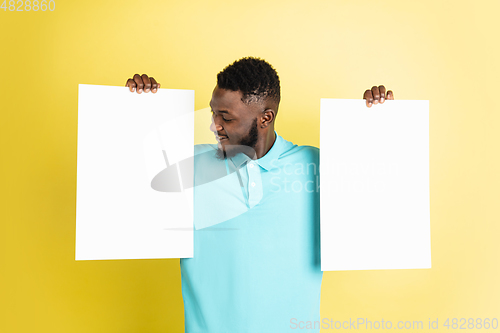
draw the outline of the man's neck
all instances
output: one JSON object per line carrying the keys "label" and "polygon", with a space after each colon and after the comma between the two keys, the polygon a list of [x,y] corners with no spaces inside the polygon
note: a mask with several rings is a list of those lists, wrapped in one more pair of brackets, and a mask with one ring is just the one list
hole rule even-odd
{"label": "man's neck", "polygon": [[266,135],[260,140],[256,143],[255,150],[256,154],[258,160],[259,159],[266,155],[267,153],[272,147],[276,139],[276,135],[274,129],[270,129]]}

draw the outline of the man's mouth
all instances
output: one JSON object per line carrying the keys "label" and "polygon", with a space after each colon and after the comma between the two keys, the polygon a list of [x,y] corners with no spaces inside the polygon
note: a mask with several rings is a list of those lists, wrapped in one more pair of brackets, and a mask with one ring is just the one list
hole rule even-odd
{"label": "man's mouth", "polygon": [[225,136],[216,135],[217,141],[221,142],[222,141],[229,139],[227,138],[229,137]]}

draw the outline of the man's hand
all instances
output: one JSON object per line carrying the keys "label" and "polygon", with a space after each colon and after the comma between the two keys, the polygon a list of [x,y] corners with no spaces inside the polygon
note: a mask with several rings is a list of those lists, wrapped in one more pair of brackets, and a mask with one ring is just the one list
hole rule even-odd
{"label": "man's hand", "polygon": [[382,85],[378,86],[373,86],[370,90],[366,90],[363,96],[363,99],[366,99],[366,103],[367,107],[371,107],[373,104],[384,103],[385,100],[394,100],[394,96],[392,91],[391,90],[387,91],[387,95],[386,92],[386,88]]}
{"label": "man's hand", "polygon": [[144,91],[146,94],[150,91],[155,94],[160,87],[160,83],[157,83],[153,77],[149,77],[145,74],[142,75],[136,74],[133,77],[128,79],[125,86],[128,87],[131,92],[137,91],[138,94],[140,94]]}

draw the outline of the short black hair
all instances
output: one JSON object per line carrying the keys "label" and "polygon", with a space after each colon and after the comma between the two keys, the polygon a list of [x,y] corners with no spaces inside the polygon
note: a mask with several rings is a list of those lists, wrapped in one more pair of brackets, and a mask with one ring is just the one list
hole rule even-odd
{"label": "short black hair", "polygon": [[278,75],[275,69],[269,63],[262,59],[254,57],[245,57],[234,62],[222,70],[217,76],[217,84],[219,88],[235,91],[242,91],[243,96],[242,101],[247,104],[269,98],[279,104],[280,100],[280,83]]}

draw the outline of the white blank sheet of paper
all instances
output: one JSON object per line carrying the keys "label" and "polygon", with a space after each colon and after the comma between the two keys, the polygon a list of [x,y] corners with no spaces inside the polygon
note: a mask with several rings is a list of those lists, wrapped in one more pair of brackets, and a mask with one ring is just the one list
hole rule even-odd
{"label": "white blank sheet of paper", "polygon": [[192,161],[194,150],[194,90],[161,89],[155,94],[142,94],[132,93],[125,87],[86,85],[80,84],[78,99],[77,197],[76,220],[76,260],[171,258],[189,258],[193,256],[193,187],[174,192],[159,192],[150,187],[153,177],[168,166],[175,166],[182,160]]}
{"label": "white blank sheet of paper", "polygon": [[383,103],[367,108],[364,100],[321,99],[320,124],[320,164],[321,186],[320,196],[321,212],[321,267],[322,271],[431,268],[430,228],[429,165],[429,102],[425,100],[388,100]]}

